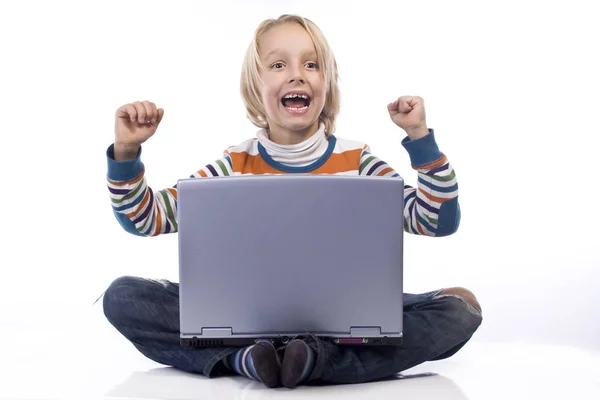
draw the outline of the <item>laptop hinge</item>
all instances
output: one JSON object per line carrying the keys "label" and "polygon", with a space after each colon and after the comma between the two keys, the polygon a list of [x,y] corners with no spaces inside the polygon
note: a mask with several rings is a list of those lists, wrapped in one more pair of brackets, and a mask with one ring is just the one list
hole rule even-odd
{"label": "laptop hinge", "polygon": [[202,336],[209,337],[216,337],[231,336],[232,334],[232,328],[202,328],[202,333],[201,331]]}
{"label": "laptop hinge", "polygon": [[370,337],[377,336],[381,335],[381,328],[379,327],[351,327],[350,330],[350,334],[351,336],[362,337]]}

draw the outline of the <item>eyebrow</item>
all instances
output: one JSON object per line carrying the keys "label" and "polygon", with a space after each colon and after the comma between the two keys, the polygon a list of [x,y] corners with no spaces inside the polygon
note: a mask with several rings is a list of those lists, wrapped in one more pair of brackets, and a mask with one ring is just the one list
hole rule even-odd
{"label": "eyebrow", "polygon": [[[285,53],[285,50],[281,49],[277,48],[279,49],[275,49],[267,54],[265,57],[266,58],[267,58],[274,54],[278,54]],[[303,56],[306,56],[317,57],[317,53],[313,50],[309,50],[302,53]]]}

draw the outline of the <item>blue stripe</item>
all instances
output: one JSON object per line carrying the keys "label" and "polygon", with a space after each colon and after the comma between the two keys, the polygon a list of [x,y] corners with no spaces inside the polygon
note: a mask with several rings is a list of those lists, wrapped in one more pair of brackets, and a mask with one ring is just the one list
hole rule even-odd
{"label": "blue stripe", "polygon": [[417,196],[416,191],[411,192],[409,195],[408,195],[404,197],[404,201],[406,205],[407,204],[409,200]]}
{"label": "blue stripe", "polygon": [[417,213],[416,215],[418,220],[422,226],[424,226],[428,231],[433,233],[434,234],[436,233],[436,229],[430,225],[428,221],[423,218],[422,216]]}
{"label": "blue stripe", "polygon": [[230,167],[233,171],[233,167],[231,157],[229,155],[225,155],[225,157],[224,157],[229,164]]}
{"label": "blue stripe", "polygon": [[113,194],[122,195],[124,195],[131,191],[131,189],[115,189],[108,186],[109,192]]}
{"label": "blue stripe", "polygon": [[148,186],[149,196],[149,202],[148,206],[144,212],[134,220],[133,221],[135,225],[148,216],[149,213],[153,210],[154,204],[154,195],[151,188],[149,187]]}
{"label": "blue stripe", "polygon": [[311,164],[303,167],[297,167],[287,166],[272,159],[268,154],[265,148],[259,142],[258,147],[259,153],[265,162],[270,166],[278,170],[289,173],[307,173],[315,170],[325,164],[332,154],[335,147],[336,141],[336,137],[332,135],[329,139],[329,144],[327,149],[325,153],[318,160]]}
{"label": "blue stripe", "polygon": [[211,164],[207,165],[206,168],[214,175],[212,176],[217,176],[219,175],[215,169]]}
{"label": "blue stripe", "polygon": [[233,367],[236,372],[241,375],[244,375],[242,370],[240,368],[240,360],[241,354],[245,349],[245,348],[237,351],[237,352],[234,359],[234,363]]}
{"label": "blue stripe", "polygon": [[381,166],[386,164],[385,162],[380,160],[381,161],[376,162],[367,173],[366,175],[369,176],[373,174],[375,170]]}
{"label": "blue stripe", "polygon": [[[438,167],[432,168],[434,169],[429,170],[425,173],[423,174],[428,175],[434,175],[440,172],[445,171],[449,169],[449,163],[446,163]],[[423,173],[422,171],[421,173]]]}
{"label": "blue stripe", "polygon": [[441,187],[427,181],[423,180],[419,175],[418,182],[424,186],[439,192],[445,193],[449,193],[457,190],[459,185],[455,184],[453,186],[447,187]]}
{"label": "blue stripe", "polygon": [[410,224],[411,229],[412,227],[413,233],[417,233],[419,231],[416,229],[416,225],[414,225],[414,221],[415,222],[412,218],[412,213],[415,206],[415,201],[411,202],[408,208],[408,212],[410,223]]}
{"label": "blue stripe", "polygon": [[252,375],[251,377],[257,380],[260,380],[256,371],[251,353],[252,353],[251,350],[250,350],[246,359],[248,361],[247,366],[248,364],[250,374]]}
{"label": "blue stripe", "polygon": [[[417,200],[416,200],[419,206],[427,210],[432,213],[439,214],[439,210],[433,206],[432,206],[426,202],[421,198],[417,197]],[[416,196],[416,191],[415,194]]]}
{"label": "blue stripe", "polygon": [[[154,207],[150,208],[152,209],[149,208],[150,212],[148,217],[144,224],[142,225],[148,224],[148,227],[144,233],[145,235],[150,236],[151,236],[154,231],[156,224],[156,220],[155,222],[156,216],[156,212]],[[140,228],[143,229],[143,226]]]}
{"label": "blue stripe", "polygon": [[128,204],[118,207],[113,207],[115,211],[122,211],[128,209],[137,205],[142,201],[144,196],[142,195],[146,192],[142,191],[141,192],[142,194],[137,196],[137,198],[132,202]]}
{"label": "blue stripe", "polygon": [[142,233],[146,236],[150,236],[153,230],[153,225],[155,224],[150,223],[148,229]]}

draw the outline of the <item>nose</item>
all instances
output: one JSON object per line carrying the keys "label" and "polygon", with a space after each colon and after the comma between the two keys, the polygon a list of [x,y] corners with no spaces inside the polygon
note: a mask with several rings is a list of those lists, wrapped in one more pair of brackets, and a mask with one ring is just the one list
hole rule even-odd
{"label": "nose", "polygon": [[295,67],[290,69],[290,76],[289,83],[293,83],[295,82],[302,83],[302,84],[306,82],[305,78],[303,74],[302,68]]}
{"label": "nose", "polygon": [[289,83],[292,83],[297,82],[303,84],[305,83],[305,79],[301,76],[299,75],[295,75],[290,79]]}

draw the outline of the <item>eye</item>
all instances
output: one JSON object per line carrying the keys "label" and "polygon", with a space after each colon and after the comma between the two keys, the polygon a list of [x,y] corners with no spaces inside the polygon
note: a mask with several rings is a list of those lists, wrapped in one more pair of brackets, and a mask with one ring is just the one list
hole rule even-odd
{"label": "eye", "polygon": [[308,64],[307,62],[307,67],[316,69],[317,67],[318,69],[318,64],[313,62],[309,62]]}
{"label": "eye", "polygon": [[[275,68],[278,69],[283,68],[283,64],[282,62],[278,62],[273,64],[272,63],[271,68]],[[282,67],[277,67],[277,66],[281,66]]]}

